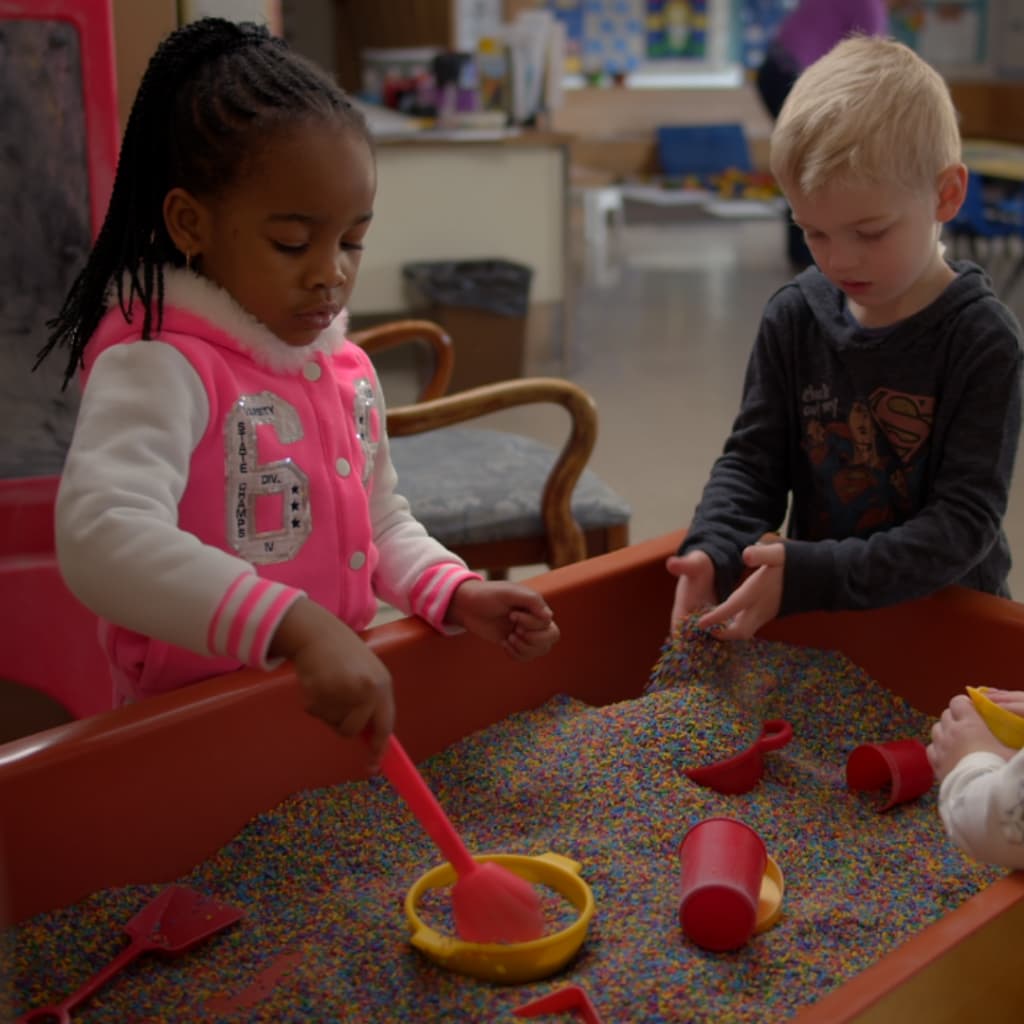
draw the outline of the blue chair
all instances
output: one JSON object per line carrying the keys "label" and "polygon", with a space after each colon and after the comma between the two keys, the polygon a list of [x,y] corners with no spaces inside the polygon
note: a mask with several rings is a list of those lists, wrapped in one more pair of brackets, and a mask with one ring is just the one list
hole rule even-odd
{"label": "blue chair", "polygon": [[951,239],[954,253],[958,250],[963,239],[967,241],[971,258],[982,264],[978,244],[979,240],[984,240],[991,251],[993,241],[997,239],[1008,239],[1020,233],[1020,227],[999,214],[997,208],[986,199],[983,180],[980,175],[969,171],[964,202],[954,219],[947,224],[947,232]]}
{"label": "blue chair", "polygon": [[1021,240],[1022,250],[1016,263],[1003,285],[1001,290],[1004,295],[1009,295],[1024,275],[1024,183],[1022,183],[1016,194],[1000,200],[996,206],[996,214],[1004,224],[1008,224],[1012,226],[1015,236]]}
{"label": "blue chair", "polygon": [[676,178],[694,175],[705,177],[732,169],[749,172],[753,169],[749,148],[742,124],[708,124],[704,125],[667,125],[657,127],[656,132],[658,158],[662,174],[667,177]]}
{"label": "blue chair", "polygon": [[[433,355],[433,370],[414,403],[387,409],[387,423],[392,459],[399,478],[398,489],[409,502],[412,512],[432,536],[492,579],[505,579],[510,568],[543,564],[553,568],[624,547],[629,543],[630,506],[587,466],[597,434],[597,409],[590,395],[572,382],[559,378],[523,378],[499,381],[447,395],[454,357],[451,339],[439,325],[419,319],[388,323],[353,333],[351,338],[372,356],[410,342],[426,343]],[[460,425],[503,409],[539,402],[563,406],[569,417],[566,439],[560,451],[519,433]]]}

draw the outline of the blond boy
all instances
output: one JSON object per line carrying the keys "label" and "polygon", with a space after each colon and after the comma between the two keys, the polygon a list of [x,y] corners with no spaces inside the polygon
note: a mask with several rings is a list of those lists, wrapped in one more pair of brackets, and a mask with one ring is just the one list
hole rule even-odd
{"label": "blond boy", "polygon": [[[945,259],[939,233],[963,202],[966,180],[955,111],[943,79],[909,49],[889,39],[854,37],[843,42],[799,76],[772,134],[771,165],[817,263],[773,295],[766,307],[747,369],[740,412],[707,483],[684,542],[666,566],[678,578],[671,621],[708,607],[702,625],[722,624],[721,638],[749,637],[773,617],[802,611],[869,608],[914,598],[954,583],[1005,596],[1011,556],[1002,526],[1020,426],[1021,326],[997,299],[980,267]],[[788,515],[786,540],[758,543],[765,534],[780,530]]]}

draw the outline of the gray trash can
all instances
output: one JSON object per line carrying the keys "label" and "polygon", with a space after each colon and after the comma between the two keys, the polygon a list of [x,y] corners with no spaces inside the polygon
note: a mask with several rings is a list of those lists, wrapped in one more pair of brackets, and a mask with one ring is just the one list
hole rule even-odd
{"label": "gray trash can", "polygon": [[431,261],[406,264],[402,269],[415,304],[425,317],[439,323],[451,336],[455,351],[454,367],[449,392],[456,392],[482,384],[522,376],[532,267],[497,258],[459,261]]}

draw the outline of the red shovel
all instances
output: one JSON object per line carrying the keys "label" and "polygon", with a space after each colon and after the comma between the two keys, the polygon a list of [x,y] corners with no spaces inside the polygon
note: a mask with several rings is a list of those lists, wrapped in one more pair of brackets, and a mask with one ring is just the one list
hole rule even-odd
{"label": "red shovel", "polygon": [[450,863],[459,877],[451,891],[453,913],[457,932],[462,940],[479,943],[511,943],[529,941],[543,937],[544,920],[537,891],[523,878],[494,862],[478,862],[472,857],[431,791],[398,740],[392,734],[386,743],[381,764],[382,771]]}
{"label": "red shovel", "polygon": [[127,965],[146,952],[156,952],[172,956],[185,952],[212,935],[239,920],[243,915],[241,911],[185,887],[173,886],[164,890],[131,918],[124,928],[130,939],[129,944],[106,966],[77,991],[59,1003],[31,1010],[19,1018],[17,1024],[69,1024],[71,1010],[87,1000],[103,985]]}

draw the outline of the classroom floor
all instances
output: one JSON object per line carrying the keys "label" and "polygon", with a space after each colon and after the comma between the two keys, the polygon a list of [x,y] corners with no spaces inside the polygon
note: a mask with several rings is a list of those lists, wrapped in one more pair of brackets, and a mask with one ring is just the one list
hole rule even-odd
{"label": "classroom floor", "polygon": [[[764,302],[791,275],[783,251],[783,225],[773,220],[724,220],[627,204],[626,222],[600,266],[581,241],[577,241],[567,376],[593,394],[600,413],[600,434],[590,466],[632,505],[631,540],[644,540],[684,526],[696,504],[712,462],[720,450],[738,406],[744,369]],[[510,411],[491,417],[487,425],[517,430],[557,444],[564,436],[564,416],[559,409],[545,414],[531,411]],[[1024,601],[1024,460],[1021,456],[1006,526],[1018,562],[1011,575],[1012,593]],[[526,374],[561,375],[561,355],[537,344],[527,352]],[[998,253],[989,266],[997,283],[1005,279],[1012,263]],[[1021,282],[1007,302],[1024,321],[1024,286]],[[389,401],[396,401],[385,376]],[[518,572],[520,578],[541,570]]]}

